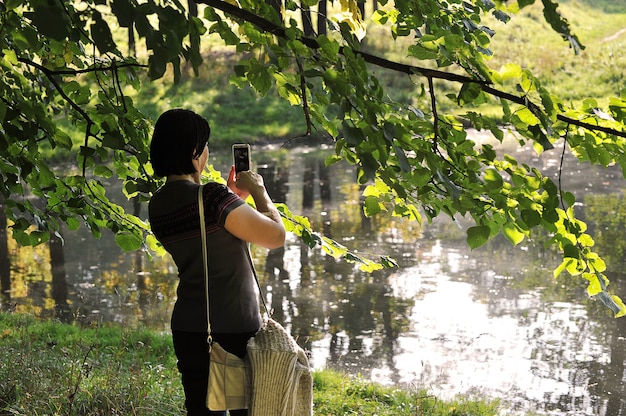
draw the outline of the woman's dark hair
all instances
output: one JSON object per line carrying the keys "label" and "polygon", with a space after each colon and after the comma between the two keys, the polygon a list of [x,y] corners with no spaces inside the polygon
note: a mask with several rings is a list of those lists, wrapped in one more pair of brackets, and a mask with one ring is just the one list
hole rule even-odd
{"label": "woman's dark hair", "polygon": [[163,177],[174,174],[186,174],[195,173],[195,168],[191,160],[201,155],[208,142],[210,134],[210,127],[207,121],[201,116],[190,110],[180,109],[173,109],[165,112],[159,117],[155,125],[150,147],[150,158],[156,176]]}

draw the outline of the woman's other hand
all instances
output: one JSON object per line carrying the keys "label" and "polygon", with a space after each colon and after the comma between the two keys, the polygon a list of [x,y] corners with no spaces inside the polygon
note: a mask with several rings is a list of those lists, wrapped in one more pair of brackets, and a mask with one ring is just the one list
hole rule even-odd
{"label": "woman's other hand", "polygon": [[244,186],[244,183],[238,184],[234,165],[232,165],[227,180],[227,186],[237,195],[241,198],[245,200],[250,194],[247,190],[240,188],[238,185]]}

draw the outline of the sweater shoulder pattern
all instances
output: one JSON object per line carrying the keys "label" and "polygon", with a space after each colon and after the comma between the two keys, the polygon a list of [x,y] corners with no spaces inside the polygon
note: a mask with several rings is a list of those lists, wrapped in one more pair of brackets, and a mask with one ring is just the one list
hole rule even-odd
{"label": "sweater shoulder pattern", "polygon": [[[177,206],[176,195],[172,195],[166,202],[172,204],[172,210],[164,214],[150,218],[151,228],[157,238],[162,244],[166,244],[199,237],[200,233],[199,208],[196,198],[192,203]],[[244,203],[239,197],[222,184],[211,182],[204,185],[203,194],[206,230],[208,234],[223,228],[227,214],[235,208]]]}

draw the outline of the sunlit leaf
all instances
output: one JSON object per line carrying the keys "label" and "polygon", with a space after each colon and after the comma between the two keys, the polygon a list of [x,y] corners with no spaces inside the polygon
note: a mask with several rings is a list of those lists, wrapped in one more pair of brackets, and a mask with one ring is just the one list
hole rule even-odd
{"label": "sunlit leaf", "polygon": [[498,189],[502,188],[504,182],[502,176],[494,169],[486,169],[484,173],[484,179],[487,185],[487,189]]}
{"label": "sunlit leaf", "polygon": [[615,312],[615,318],[626,316],[626,306],[622,300],[618,296],[614,295],[610,297],[619,310],[619,311]]}
{"label": "sunlit leaf", "polygon": [[553,273],[553,277],[556,278],[564,271],[565,271],[571,261],[571,259],[565,258],[561,263],[561,264],[554,269]]}
{"label": "sunlit leaf", "polygon": [[510,222],[506,222],[502,227],[502,233],[509,241],[515,245],[519,244],[524,239],[525,235],[524,233],[520,231],[516,224]]}
{"label": "sunlit leaf", "polygon": [[584,247],[592,247],[596,244],[592,237],[588,234],[581,234],[578,238],[578,242]]}
{"label": "sunlit leaf", "polygon": [[587,293],[590,297],[594,296],[603,291],[603,288],[598,277],[595,273],[585,273],[581,276],[587,280],[588,280]]}
{"label": "sunlit leaf", "polygon": [[339,23],[344,23],[349,26],[351,31],[358,40],[360,40],[364,38],[366,34],[366,28],[362,18],[360,10],[356,1],[354,0],[340,0],[340,10],[329,17]]}

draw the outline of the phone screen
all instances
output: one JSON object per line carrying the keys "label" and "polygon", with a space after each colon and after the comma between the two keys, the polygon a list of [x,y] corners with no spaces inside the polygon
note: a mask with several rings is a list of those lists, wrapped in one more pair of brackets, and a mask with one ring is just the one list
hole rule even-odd
{"label": "phone screen", "polygon": [[245,144],[234,144],[233,147],[233,159],[236,172],[246,171],[250,170],[250,149],[249,145]]}

